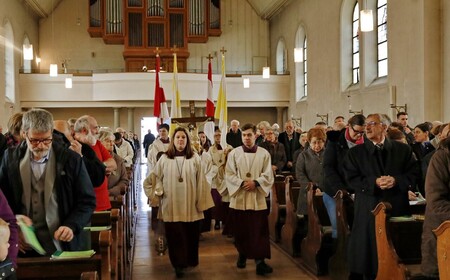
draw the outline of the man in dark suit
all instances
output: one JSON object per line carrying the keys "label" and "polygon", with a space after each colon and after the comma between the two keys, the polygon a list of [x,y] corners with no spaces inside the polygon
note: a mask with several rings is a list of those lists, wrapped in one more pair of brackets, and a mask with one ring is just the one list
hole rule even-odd
{"label": "man in dark suit", "polygon": [[148,150],[150,146],[154,141],[155,140],[155,136],[152,134],[150,129],[148,129],[148,133],[144,136],[143,146],[145,150],[145,156],[146,158],[148,154]]}
{"label": "man in dark suit", "polygon": [[418,164],[409,145],[390,140],[385,137],[388,126],[388,120],[380,114],[370,114],[366,120],[366,138],[363,144],[355,146],[348,151],[344,163],[344,174],[349,186],[355,193],[355,208],[353,225],[349,243],[349,264],[349,269],[352,273],[361,275],[366,279],[375,279],[377,272],[377,252],[375,236],[375,224],[374,217],[371,212],[380,201],[389,202],[392,206],[392,216],[400,216],[410,214],[409,208],[408,193],[409,186],[415,185],[420,172]]}
{"label": "man in dark suit", "polygon": [[299,140],[300,136],[295,130],[295,126],[293,121],[292,120],[288,120],[285,124],[285,131],[281,133],[278,137],[278,142],[279,142],[284,145],[287,161],[285,166],[283,170],[288,171],[294,172],[293,168],[293,163],[294,159],[293,157],[296,150],[300,149],[300,144]]}

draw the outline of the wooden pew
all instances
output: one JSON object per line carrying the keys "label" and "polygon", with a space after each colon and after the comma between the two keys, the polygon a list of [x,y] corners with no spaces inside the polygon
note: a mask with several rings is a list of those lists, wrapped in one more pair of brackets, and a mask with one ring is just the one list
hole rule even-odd
{"label": "wooden pew", "polygon": [[126,216],[127,218],[124,197],[125,193],[125,189],[123,189],[123,193],[115,197],[110,198],[111,204],[113,209],[118,209],[120,214],[118,222],[118,241],[117,245],[118,255],[117,262],[118,260],[118,273],[119,279],[126,279],[125,274],[126,269],[127,271],[128,262],[124,259],[127,254],[127,249],[124,230],[126,225]]}
{"label": "wooden pew", "polygon": [[17,278],[20,279],[36,280],[45,279],[61,279],[76,280],[80,279],[81,274],[87,271],[95,271],[100,275],[100,280],[111,280],[110,267],[110,249],[112,241],[112,236],[110,231],[102,231],[98,232],[91,232],[92,244],[93,249],[96,250],[96,254],[90,258],[82,259],[70,259],[52,260],[48,257],[18,258]]}
{"label": "wooden pew", "polygon": [[81,275],[80,280],[96,280],[100,279],[98,277],[98,273],[95,271],[90,271],[88,272],[83,272]]}
{"label": "wooden pew", "polygon": [[444,221],[439,227],[433,231],[437,238],[437,257],[438,261],[439,275],[440,279],[445,280],[450,279],[450,256],[449,258],[450,252],[450,221]]}
{"label": "wooden pew", "polygon": [[280,234],[281,228],[284,223],[285,215],[285,203],[286,205],[285,196],[285,180],[284,176],[277,175],[275,178],[275,181],[273,185],[270,200],[270,211],[268,216],[269,232],[270,239],[276,242],[280,242]]}
{"label": "wooden pew", "polygon": [[281,247],[292,256],[298,256],[300,253],[300,249],[301,241],[305,236],[306,227],[304,218],[299,218],[296,212],[297,201],[300,190],[300,185],[298,181],[294,181],[294,178],[291,176],[286,178],[285,183],[286,187],[285,188],[286,212],[285,224],[283,226],[281,232]]}
{"label": "wooden pew", "polygon": [[[389,212],[392,208],[390,204],[386,202],[380,202],[372,212],[375,216],[375,230],[377,247],[378,261],[378,268],[377,279],[407,279],[411,275],[411,271],[418,271],[420,266],[406,266],[405,263],[420,263],[420,257],[418,260],[416,255],[420,253],[422,221],[413,219],[409,220],[404,220],[396,222],[392,221],[388,222]],[[393,234],[400,242],[394,243],[392,238]]]}
{"label": "wooden pew", "polygon": [[332,246],[331,227],[327,212],[323,203],[322,196],[315,194],[317,187],[309,183],[307,193],[307,203],[308,223],[307,236],[302,240],[301,247],[301,256],[306,267],[307,268],[317,275],[323,275],[328,273],[328,262],[332,252]]}
{"label": "wooden pew", "polygon": [[98,226],[110,226],[111,228],[112,239],[111,252],[111,271],[112,279],[115,280],[120,279],[120,275],[118,270],[119,262],[119,257],[120,253],[118,245],[119,243],[119,229],[120,209],[111,209],[111,211],[94,212],[91,218],[91,224],[93,227]]}
{"label": "wooden pew", "polygon": [[353,218],[353,201],[348,192],[344,190],[339,190],[336,194],[334,198],[336,202],[337,235],[336,246],[334,254],[330,258],[328,266],[330,278],[334,280],[348,279],[349,275],[347,260],[347,249],[351,226]]}

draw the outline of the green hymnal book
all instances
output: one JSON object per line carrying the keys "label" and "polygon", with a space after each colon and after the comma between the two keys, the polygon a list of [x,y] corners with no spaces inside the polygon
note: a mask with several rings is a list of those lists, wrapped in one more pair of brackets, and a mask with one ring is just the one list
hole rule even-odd
{"label": "green hymnal book", "polygon": [[34,231],[34,227],[26,225],[19,217],[17,220],[17,224],[18,224],[26,242],[28,244],[37,252],[42,255],[45,255],[46,253],[45,251],[38,240]]}
{"label": "green hymnal book", "polygon": [[92,226],[88,227],[84,227],[84,230],[97,231],[101,231],[110,230],[111,228],[111,226]]}
{"label": "green hymnal book", "polygon": [[89,258],[95,254],[95,251],[93,250],[77,251],[58,251],[60,250],[56,251],[52,254],[51,259],[70,259],[85,258]]}

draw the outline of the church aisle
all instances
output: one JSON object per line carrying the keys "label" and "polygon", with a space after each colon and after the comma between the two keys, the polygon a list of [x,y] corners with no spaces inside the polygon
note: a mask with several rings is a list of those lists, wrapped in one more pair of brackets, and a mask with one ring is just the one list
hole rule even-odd
{"label": "church aisle", "polygon": [[[258,276],[255,272],[256,267],[253,260],[248,260],[246,269],[237,269],[236,265],[237,253],[233,245],[232,240],[221,235],[220,231],[214,230],[203,235],[205,240],[200,241],[199,259],[199,266],[187,269],[183,279],[194,279],[198,280],[203,279],[260,279],[264,278],[271,279],[294,279],[298,280],[315,279],[301,269],[294,263],[279,249],[272,245],[272,258],[266,262],[274,268],[274,272],[265,276]],[[155,250],[153,235],[150,228],[150,221],[151,213],[150,209],[146,203],[146,198],[141,187],[140,194],[140,199],[138,205],[138,220],[136,229],[135,254],[132,275],[134,279],[176,279],[174,271],[169,261],[168,252],[162,256],[158,256]],[[142,174],[146,174],[146,168],[142,165]]]}

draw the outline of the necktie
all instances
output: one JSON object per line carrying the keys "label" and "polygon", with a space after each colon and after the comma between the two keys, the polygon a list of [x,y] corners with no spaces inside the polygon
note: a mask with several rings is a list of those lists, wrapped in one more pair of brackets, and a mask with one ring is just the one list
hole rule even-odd
{"label": "necktie", "polygon": [[383,144],[381,143],[379,143],[375,145],[376,149],[375,153],[376,155],[378,164],[382,173],[384,173],[384,167],[383,150]]}

